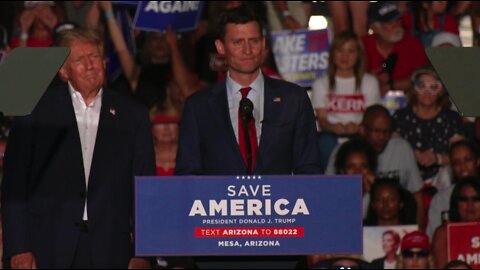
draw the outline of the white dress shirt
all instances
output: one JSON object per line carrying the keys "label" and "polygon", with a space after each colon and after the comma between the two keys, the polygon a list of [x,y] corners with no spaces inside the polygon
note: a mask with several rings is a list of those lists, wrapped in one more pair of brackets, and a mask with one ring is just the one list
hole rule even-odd
{"label": "white dress shirt", "polygon": [[[88,183],[91,166],[95,144],[99,121],[102,101],[103,88],[102,90],[101,88],[91,103],[87,106],[80,92],[76,91],[69,81],[69,88],[71,96],[80,138],[82,150],[83,165],[84,169],[86,187],[88,192]],[[84,209],[83,220],[88,220],[87,205],[87,198],[85,198],[85,205]]]}
{"label": "white dress shirt", "polygon": [[245,87],[250,87],[251,89],[246,97],[251,100],[254,106],[253,115],[255,120],[255,124],[257,137],[257,144],[260,144],[262,122],[264,115],[264,77],[261,71],[255,80],[248,86],[242,86],[236,82],[231,78],[229,73],[227,73],[226,83],[228,104],[231,122],[233,127],[237,142],[239,141],[238,132],[238,116],[239,104],[242,97],[240,90]]}

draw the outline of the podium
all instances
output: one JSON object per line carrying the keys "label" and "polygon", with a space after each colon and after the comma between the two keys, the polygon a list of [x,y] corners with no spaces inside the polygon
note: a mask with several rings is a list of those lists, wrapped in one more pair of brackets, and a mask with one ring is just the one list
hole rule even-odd
{"label": "podium", "polygon": [[136,256],[195,256],[197,268],[293,268],[306,265],[303,260],[305,255],[322,254],[362,254],[362,216],[361,212],[362,184],[360,175],[338,176],[308,175],[295,176],[186,176],[164,177],[135,177],[135,248]]}

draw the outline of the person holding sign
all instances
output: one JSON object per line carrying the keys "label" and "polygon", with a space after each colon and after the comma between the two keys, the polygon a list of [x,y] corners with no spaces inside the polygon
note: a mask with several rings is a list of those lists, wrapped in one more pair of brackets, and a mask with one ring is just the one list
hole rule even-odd
{"label": "person holding sign", "polygon": [[2,185],[2,210],[5,258],[9,259],[13,269],[54,268],[105,268],[150,267],[146,260],[134,258],[132,234],[133,204],[133,176],[155,175],[155,159],[150,123],[147,110],[127,97],[119,94],[105,87],[105,65],[103,51],[103,42],[96,33],[90,30],[77,29],[64,32],[58,41],[58,46],[70,48],[70,54],[59,72],[64,84],[48,89],[30,115],[16,119],[10,134],[5,156],[4,177]]}
{"label": "person holding sign", "polygon": [[[468,177],[463,179],[457,183],[452,193],[450,200],[449,218],[450,222],[480,222],[480,180],[476,177]],[[432,246],[435,263],[435,268],[443,268],[448,261],[447,250],[447,245],[452,245],[455,243],[448,243],[447,238],[447,222],[435,230],[432,242]]]}
{"label": "person holding sign", "polygon": [[258,16],[246,7],[241,6],[224,12],[220,20],[220,39],[215,40],[215,45],[218,52],[225,56],[229,69],[226,80],[216,84],[205,90],[194,93],[186,101],[180,127],[180,136],[175,171],[175,175],[234,175],[257,174],[321,174],[320,161],[316,138],[315,116],[307,93],[300,87],[291,83],[266,77],[260,70],[265,42]]}

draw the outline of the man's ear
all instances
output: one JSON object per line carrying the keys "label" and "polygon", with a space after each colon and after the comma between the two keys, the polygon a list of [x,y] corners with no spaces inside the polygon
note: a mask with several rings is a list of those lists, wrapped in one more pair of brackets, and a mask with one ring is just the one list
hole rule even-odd
{"label": "man's ear", "polygon": [[225,55],[225,49],[224,45],[222,41],[218,39],[215,40],[215,45],[217,52],[221,55]]}
{"label": "man's ear", "polygon": [[65,68],[66,67],[62,66],[59,71],[60,78],[64,81],[68,81],[69,78],[68,73]]}

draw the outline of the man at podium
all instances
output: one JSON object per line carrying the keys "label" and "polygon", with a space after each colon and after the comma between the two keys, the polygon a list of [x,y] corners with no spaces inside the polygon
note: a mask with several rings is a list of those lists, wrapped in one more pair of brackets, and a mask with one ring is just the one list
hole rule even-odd
{"label": "man at podium", "polygon": [[267,77],[261,72],[265,43],[259,19],[256,14],[245,7],[241,7],[225,11],[222,15],[219,26],[220,38],[214,42],[218,53],[224,55],[229,68],[225,81],[218,83],[207,89],[194,94],[186,100],[180,130],[180,135],[175,171],[175,175],[238,175],[253,174],[257,175],[302,174],[321,174],[320,158],[317,147],[315,118],[310,100],[305,90],[295,84]]}
{"label": "man at podium", "polygon": [[94,32],[79,29],[65,32],[59,39],[59,47],[70,47],[70,54],[59,73],[65,83],[47,90],[31,114],[16,119],[10,134],[4,161],[4,175],[2,189],[2,208],[4,247],[4,257],[9,260],[12,268],[30,269],[35,268],[123,268],[138,266],[149,267],[145,260],[133,258],[133,243],[131,238],[133,209],[133,176],[144,175],[155,175],[155,164],[150,124],[147,110],[103,86],[105,82],[105,66],[102,41]]}
{"label": "man at podium", "polygon": [[[185,104],[181,125],[175,171],[174,175],[248,175],[321,174],[320,156],[317,145],[315,118],[310,100],[305,90],[295,84],[267,77],[261,71],[265,42],[259,19],[253,12],[242,6],[227,11],[221,16],[219,28],[220,37],[214,42],[218,53],[224,55],[229,68],[226,80],[194,94],[188,98]],[[197,264],[200,268],[289,268],[298,265],[299,257],[284,256],[286,257],[212,258],[196,258]]]}

